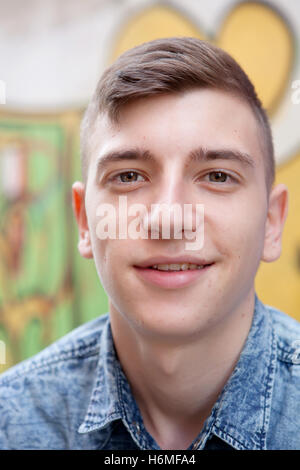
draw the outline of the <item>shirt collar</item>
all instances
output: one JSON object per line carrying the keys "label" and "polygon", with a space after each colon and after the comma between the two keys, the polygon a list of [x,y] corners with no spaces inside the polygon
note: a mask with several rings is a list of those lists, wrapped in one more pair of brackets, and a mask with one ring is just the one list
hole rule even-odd
{"label": "shirt collar", "polygon": [[123,417],[123,412],[119,396],[119,369],[112,337],[109,318],[108,317],[101,334],[99,360],[98,362],[96,376],[89,403],[85,417],[83,422],[78,429],[79,433],[86,433],[104,427],[110,422]]}
{"label": "shirt collar", "polygon": [[84,420],[78,429],[78,433],[86,433],[104,428],[109,424],[116,420],[121,419],[138,446],[145,449],[157,446],[153,439],[144,428],[138,407],[131,392],[130,386],[123,372],[119,361],[118,361],[112,335],[110,322],[108,317],[101,334],[99,360],[97,366],[96,376],[87,410]]}
{"label": "shirt collar", "polygon": [[[268,311],[255,294],[255,308],[251,328],[238,362],[229,380],[225,386],[202,430],[202,448],[211,432],[235,448],[240,449],[264,449],[266,445],[266,434],[270,415],[271,397],[275,373],[276,352],[275,341],[271,318]],[[131,393],[129,384],[123,373],[115,351],[109,317],[101,334],[100,352],[95,381],[87,411],[84,420],[78,430],[80,434],[103,428],[108,424],[117,419],[121,419],[136,442],[139,434],[139,428],[142,424],[137,405]],[[137,442],[139,446],[146,448],[150,438],[152,446],[157,447],[155,442],[148,434],[148,442]]]}
{"label": "shirt collar", "polygon": [[255,294],[255,305],[252,323],[247,339],[237,364],[231,376],[213,409],[208,425],[211,431],[230,445],[237,449],[244,449],[259,450],[266,449],[266,436],[270,417],[272,392],[276,369],[276,339],[274,330],[272,326],[272,319],[268,310]]}

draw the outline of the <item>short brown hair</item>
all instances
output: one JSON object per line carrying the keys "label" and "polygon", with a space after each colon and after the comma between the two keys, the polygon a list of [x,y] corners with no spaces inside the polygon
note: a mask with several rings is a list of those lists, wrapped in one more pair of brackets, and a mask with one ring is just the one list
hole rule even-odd
{"label": "short brown hair", "polygon": [[92,137],[97,119],[101,114],[106,113],[112,122],[117,122],[120,109],[129,102],[139,98],[152,96],[164,93],[179,93],[190,89],[201,88],[211,88],[227,91],[239,96],[248,102],[255,115],[262,133],[262,144],[265,156],[265,174],[268,193],[274,181],[275,173],[274,150],[271,130],[267,115],[253,85],[247,75],[233,58],[223,50],[206,41],[191,37],[173,37],[154,40],[135,47],[125,52],[109,67],[105,70],[99,81],[90,103],[84,115],[81,126],[81,158],[83,178],[86,182],[88,164]]}

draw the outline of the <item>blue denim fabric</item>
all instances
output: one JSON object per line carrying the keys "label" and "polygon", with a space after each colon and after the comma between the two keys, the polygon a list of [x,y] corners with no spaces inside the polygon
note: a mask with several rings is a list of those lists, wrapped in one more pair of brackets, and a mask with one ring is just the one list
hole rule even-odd
{"label": "blue denim fabric", "polygon": [[[159,449],[157,444],[145,428],[138,408],[115,352],[108,315],[104,315],[79,327],[35,356],[13,367],[0,376],[0,449],[103,449],[110,450]],[[280,311],[263,304],[256,296],[254,317],[248,337],[236,367],[214,406],[203,428],[188,449],[254,449],[300,449],[300,363],[295,341],[300,339],[300,324]]]}

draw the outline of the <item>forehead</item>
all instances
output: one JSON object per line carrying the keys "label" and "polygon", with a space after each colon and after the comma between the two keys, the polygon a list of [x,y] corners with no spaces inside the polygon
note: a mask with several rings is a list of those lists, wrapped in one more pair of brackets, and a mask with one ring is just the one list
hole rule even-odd
{"label": "forehead", "polygon": [[201,146],[209,149],[220,148],[230,148],[253,156],[258,166],[262,164],[262,133],[250,105],[239,97],[219,90],[200,89],[177,94],[169,94],[157,95],[153,97],[141,98],[123,106],[120,112],[118,122],[112,122],[107,115],[100,116],[96,125],[94,157],[109,152],[135,145],[161,157],[171,157],[187,155],[195,148]]}

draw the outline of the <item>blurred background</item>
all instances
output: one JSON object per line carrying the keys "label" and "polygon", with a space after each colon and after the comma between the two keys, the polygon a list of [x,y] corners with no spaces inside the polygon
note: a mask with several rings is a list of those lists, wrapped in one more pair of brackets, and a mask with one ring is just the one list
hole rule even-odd
{"label": "blurred background", "polygon": [[221,0],[171,0],[165,1],[143,0],[19,0],[0,0],[0,343],[5,346],[5,360],[0,361],[0,372],[35,353],[79,325],[108,311],[107,297],[98,279],[93,261],[81,259],[77,251],[77,232],[71,207],[71,183],[80,177],[79,152],[79,125],[81,117],[102,71],[124,50],[151,39],[169,36],[193,36],[211,41],[232,54],[250,76],[269,115],[273,130],[277,164],[277,182],[286,183],[290,192],[290,208],[283,239],[282,257],[273,264],[261,263],[256,283],[256,291],[261,300],[300,320],[300,89],[293,88],[300,79],[300,2],[296,0],[245,1]]}

